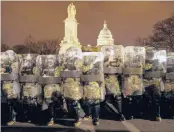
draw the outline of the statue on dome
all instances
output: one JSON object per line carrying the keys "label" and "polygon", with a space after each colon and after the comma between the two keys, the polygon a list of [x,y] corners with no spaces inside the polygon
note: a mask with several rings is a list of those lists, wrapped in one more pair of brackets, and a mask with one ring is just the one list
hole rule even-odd
{"label": "statue on dome", "polygon": [[75,18],[76,13],[76,9],[74,5],[73,4],[72,2],[68,7],[68,11],[67,9],[68,13],[68,18]]}

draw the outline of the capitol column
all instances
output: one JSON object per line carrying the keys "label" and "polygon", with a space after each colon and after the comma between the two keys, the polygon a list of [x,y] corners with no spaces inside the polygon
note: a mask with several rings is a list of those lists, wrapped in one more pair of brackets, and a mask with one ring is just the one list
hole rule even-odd
{"label": "capitol column", "polygon": [[74,47],[80,48],[81,50],[81,46],[79,41],[77,37],[77,25],[78,25],[77,21],[75,17],[76,13],[76,9],[74,5],[73,4],[72,2],[68,7],[67,12],[68,12],[68,16],[65,20],[64,22],[65,24],[65,32],[64,39],[61,41],[60,46],[59,54],[61,54],[65,52],[68,48],[73,46]]}

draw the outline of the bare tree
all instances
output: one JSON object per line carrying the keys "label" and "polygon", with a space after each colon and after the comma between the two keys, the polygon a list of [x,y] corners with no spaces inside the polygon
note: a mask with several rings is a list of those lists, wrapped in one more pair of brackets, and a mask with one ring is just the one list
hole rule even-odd
{"label": "bare tree", "polygon": [[171,17],[159,22],[158,22],[154,25],[153,36],[150,38],[153,43],[153,45],[156,45],[158,49],[159,48],[164,48],[162,47],[166,48],[171,51],[174,51],[174,15],[172,16]]}
{"label": "bare tree", "polygon": [[27,46],[22,44],[20,45],[15,45],[12,47],[12,51],[13,49],[15,53],[19,54],[23,54],[28,53],[29,50]]}
{"label": "bare tree", "polygon": [[31,34],[29,34],[24,41],[25,46],[28,47],[28,51],[26,52],[31,53],[37,53],[38,45],[37,47],[37,42]]}
{"label": "bare tree", "polygon": [[150,45],[150,41],[149,38],[145,38],[137,37],[135,41],[135,44],[138,46],[146,46]]}
{"label": "bare tree", "polygon": [[27,51],[31,53],[44,54],[56,54],[56,53],[59,48],[59,38],[53,39],[49,39],[36,41],[32,36],[30,33],[25,40],[25,44],[28,48],[29,51]]}
{"label": "bare tree", "polygon": [[154,25],[153,30],[153,34],[150,36],[146,38],[142,38],[138,37],[136,41],[137,44],[138,42],[138,45],[146,46],[145,45],[156,47],[154,48],[159,49],[165,49],[169,51],[174,51],[174,15],[172,15],[172,16],[168,18],[158,22]]}
{"label": "bare tree", "polygon": [[5,52],[5,51],[10,49],[10,47],[6,44],[1,44],[1,52]]}
{"label": "bare tree", "polygon": [[155,46],[157,48],[165,48],[170,51],[174,51],[174,15],[171,16],[171,17],[164,20],[158,22],[154,25],[153,34],[150,38],[151,41],[153,46]]}
{"label": "bare tree", "polygon": [[56,54],[58,52],[59,46],[59,39],[49,39],[47,40],[42,40],[37,42],[37,50],[39,54]]}

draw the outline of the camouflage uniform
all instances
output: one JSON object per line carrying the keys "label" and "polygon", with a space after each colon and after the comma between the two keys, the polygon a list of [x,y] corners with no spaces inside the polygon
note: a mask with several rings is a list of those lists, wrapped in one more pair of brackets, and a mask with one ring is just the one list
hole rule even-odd
{"label": "camouflage uniform", "polygon": [[22,101],[25,118],[26,119],[29,121],[35,121],[39,119],[40,118],[37,118],[38,115],[41,107],[42,99],[41,91],[41,87],[37,82],[39,74],[40,76],[40,71],[39,67],[36,66],[36,59],[37,55],[35,54],[22,54],[21,60],[20,73],[20,79],[22,90]]}
{"label": "camouflage uniform", "polygon": [[72,116],[76,115],[75,116],[75,126],[79,125],[81,121],[81,114],[80,116],[81,107],[80,102],[79,102],[82,97],[82,86],[80,82],[80,79],[83,62],[82,57],[82,53],[78,48],[70,47],[71,48],[67,49],[66,53],[60,55],[61,65],[63,69],[62,73],[61,71],[61,76],[63,80],[62,85],[63,90],[63,94],[67,104],[68,109],[68,113],[73,115]]}
{"label": "camouflage uniform", "polygon": [[19,67],[19,60],[17,56],[14,51],[10,50],[7,51],[2,53],[1,56],[1,87],[2,95],[4,95],[4,98],[2,103],[6,103],[8,104],[9,112],[9,120],[8,125],[12,125],[16,120],[16,114],[17,104],[19,103],[20,97],[20,87],[18,79]]}
{"label": "camouflage uniform", "polygon": [[161,120],[160,113],[161,94],[161,90],[162,92],[164,90],[163,77],[166,71],[165,67],[166,65],[166,52],[165,50],[161,50],[157,51],[152,47],[146,47],[146,59],[144,75],[144,86],[145,90],[144,97],[144,102],[145,110],[146,110],[147,108],[147,112],[145,111],[145,112],[148,116],[149,114],[148,110],[149,111],[153,113],[151,114],[157,118],[155,119],[159,121]]}
{"label": "camouflage uniform", "polygon": [[41,76],[38,80],[38,83],[43,86],[44,100],[44,105],[48,107],[49,117],[49,121],[48,125],[52,125],[54,123],[55,109],[57,105],[59,109],[59,114],[62,114],[60,110],[64,109],[63,108],[63,105],[62,92],[60,84],[61,84],[60,71],[63,69],[59,66],[58,62],[58,58],[57,55],[39,55],[41,56],[37,56],[36,61],[36,65],[38,65],[40,67],[41,71]]}
{"label": "camouflage uniform", "polygon": [[174,52],[169,52],[167,56],[167,71],[165,79],[164,91],[162,93],[162,104],[161,108],[162,106],[161,110],[162,109],[161,111],[163,116],[165,117],[174,118],[174,111],[173,113],[174,109]]}
{"label": "camouflage uniform", "polygon": [[100,102],[104,100],[105,90],[104,82],[103,63],[103,54],[99,52],[83,52],[83,61],[84,59],[83,68],[83,74],[81,78],[81,80],[83,83],[84,94],[83,97],[84,103],[86,107],[85,111],[86,115],[86,117],[89,117],[91,115],[92,115],[93,123],[94,125],[98,125],[99,121],[100,106]]}
{"label": "camouflage uniform", "polygon": [[[120,115],[119,116],[120,120],[124,120],[124,117],[122,113],[122,99],[121,92],[122,74],[122,69],[124,65],[123,58],[124,60],[124,47],[121,45],[112,45],[110,46],[103,46],[101,49],[101,50],[104,55],[104,67],[105,81],[106,95],[105,100],[105,104],[108,104],[109,108],[113,110],[111,111],[118,112],[116,113]],[[109,106],[113,105],[112,106],[112,107]],[[116,108],[117,111],[115,111]],[[113,108],[114,106],[114,109]]]}
{"label": "camouflage uniform", "polygon": [[142,103],[143,85],[143,78],[142,80],[143,72],[143,66],[145,62],[145,49],[142,47],[131,46],[127,46],[126,48],[125,46],[125,53],[124,60],[125,58],[124,65],[123,74],[124,78],[123,89],[122,89],[124,100],[125,101],[124,104],[125,115],[132,119],[135,115],[137,117],[142,115]]}

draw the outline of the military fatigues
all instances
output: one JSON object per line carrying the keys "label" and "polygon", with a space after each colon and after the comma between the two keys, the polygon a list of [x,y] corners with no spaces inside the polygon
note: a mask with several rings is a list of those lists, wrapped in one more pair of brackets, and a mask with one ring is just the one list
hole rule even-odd
{"label": "military fatigues", "polygon": [[41,92],[41,87],[37,82],[39,74],[39,67],[36,66],[36,54],[22,54],[20,70],[20,79],[22,90],[21,99],[22,97],[24,115],[26,120],[31,121],[36,121],[39,119],[38,115],[41,107],[42,99]]}
{"label": "military fatigues", "polygon": [[[12,125],[16,120],[16,114],[17,104],[19,103],[20,97],[20,87],[18,79],[19,67],[19,60],[17,56],[14,51],[10,50],[7,51],[2,53],[1,56],[1,89],[3,97],[2,103],[8,104],[9,114],[8,125]],[[6,114],[6,110],[5,113],[3,114]]]}
{"label": "military fatigues", "polygon": [[[112,45],[110,46],[103,46],[101,49],[101,50],[104,55],[104,66],[105,82],[106,94],[105,98],[105,102],[109,108],[109,109],[113,109],[111,110],[118,113],[116,114],[119,114],[119,118],[122,120],[124,120],[124,117],[122,111],[122,98],[121,93],[122,75],[122,69],[124,64],[123,60],[124,56],[124,47],[121,45]],[[116,108],[117,111],[115,111]],[[114,109],[113,108],[114,106]]]}
{"label": "military fatigues", "polygon": [[61,85],[60,87],[61,81],[60,74],[61,68],[59,65],[58,60],[58,56],[56,55],[39,55],[41,56],[37,56],[36,61],[36,65],[40,66],[40,75],[41,75],[38,80],[38,83],[42,86],[43,90],[44,104],[43,103],[44,107],[43,106],[44,110],[46,107],[44,106],[47,106],[48,110],[49,121],[48,125],[52,125],[54,123],[55,111],[56,107],[58,107],[59,108],[59,114],[63,114],[61,113],[60,113],[63,108],[62,94]]}
{"label": "military fatigues", "polygon": [[162,109],[161,107],[162,110],[161,110],[163,117],[174,118],[174,54],[173,52],[169,52],[167,56],[167,71],[165,79],[164,91],[162,93],[162,107],[161,105]]}
{"label": "military fatigues", "polygon": [[80,80],[82,66],[83,62],[82,57],[82,53],[78,48],[70,47],[66,52],[65,54],[60,55],[61,64],[63,68],[63,70],[61,73],[61,75],[63,82],[62,81],[63,94],[67,104],[68,114],[74,117],[75,117],[75,126],[79,125],[81,120],[81,114],[80,116],[81,109],[80,100],[82,97],[83,92],[82,90],[82,86]]}
{"label": "military fatigues", "polygon": [[142,47],[129,46],[125,47],[125,53],[124,60],[125,58],[125,63],[123,71],[123,75],[124,79],[123,88],[122,90],[124,99],[124,109],[126,110],[125,113],[128,118],[138,117],[141,116],[142,107],[142,103],[143,85],[143,81],[142,77],[143,73],[143,66],[145,62],[145,49]]}
{"label": "military fatigues", "polygon": [[[166,63],[166,52],[165,50],[157,51],[152,47],[147,47],[146,50],[146,59],[144,75],[144,87],[145,89],[144,98],[145,114],[148,115],[152,114],[153,118],[155,115],[156,119],[156,120],[160,121],[161,120],[160,113],[161,95],[161,91],[163,91],[164,90],[163,77],[166,71],[165,67]],[[150,112],[150,113],[148,112],[149,110]]]}
{"label": "military fatigues", "polygon": [[83,61],[84,59],[83,68],[83,75],[81,76],[81,80],[83,83],[83,87],[84,91],[83,100],[86,107],[85,111],[86,115],[86,117],[90,117],[88,116],[92,115],[93,123],[95,125],[97,125],[99,122],[100,104],[100,102],[104,100],[104,90],[105,90],[104,86],[104,82],[103,65],[103,54],[95,52],[83,52]]}

